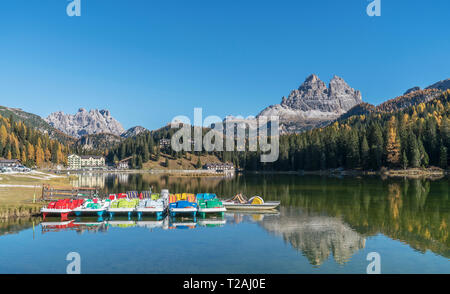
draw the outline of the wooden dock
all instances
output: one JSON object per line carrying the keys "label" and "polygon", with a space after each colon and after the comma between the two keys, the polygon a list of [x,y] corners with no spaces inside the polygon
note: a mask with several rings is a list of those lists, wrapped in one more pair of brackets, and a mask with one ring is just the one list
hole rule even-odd
{"label": "wooden dock", "polygon": [[91,188],[69,187],[65,187],[51,186],[45,183],[42,188],[42,201],[48,201],[57,200],[63,198],[69,198],[73,199],[84,198],[91,198],[98,197],[98,190],[95,188]]}

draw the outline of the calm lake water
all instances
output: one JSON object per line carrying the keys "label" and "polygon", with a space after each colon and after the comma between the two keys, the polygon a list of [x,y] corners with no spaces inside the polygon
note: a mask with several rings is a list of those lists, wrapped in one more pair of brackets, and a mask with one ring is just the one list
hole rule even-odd
{"label": "calm lake water", "polygon": [[282,204],[277,213],[268,214],[226,213],[223,218],[146,219],[141,220],[120,218],[98,220],[94,218],[74,218],[58,227],[51,225],[59,219],[23,219],[0,223],[0,273],[65,273],[68,263],[65,258],[69,252],[78,252],[81,257],[81,273],[366,273],[368,253],[376,252],[381,256],[381,273],[450,273],[449,223],[450,219],[449,178],[435,181],[421,180],[366,178],[339,178],[312,176],[248,175],[231,178],[196,178],[122,174],[118,175],[82,175],[73,184],[83,186],[95,186],[106,192],[124,192],[128,190],[159,190],[167,187],[172,192],[212,192],[226,199],[240,191],[246,195],[261,195],[266,200],[280,200]]}

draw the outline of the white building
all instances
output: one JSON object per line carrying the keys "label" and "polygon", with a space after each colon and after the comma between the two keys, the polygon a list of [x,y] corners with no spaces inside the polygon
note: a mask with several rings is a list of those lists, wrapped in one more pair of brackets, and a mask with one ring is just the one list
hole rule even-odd
{"label": "white building", "polygon": [[77,170],[85,168],[101,168],[105,167],[105,159],[103,156],[89,155],[84,155],[80,156],[75,154],[72,154],[68,156],[68,168],[70,169]]}

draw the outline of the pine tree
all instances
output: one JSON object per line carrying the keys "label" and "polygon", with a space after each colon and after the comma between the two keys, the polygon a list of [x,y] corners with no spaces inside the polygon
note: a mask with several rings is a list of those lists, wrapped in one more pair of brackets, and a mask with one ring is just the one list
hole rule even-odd
{"label": "pine tree", "polygon": [[200,156],[198,156],[198,160],[196,166],[194,166],[198,169],[200,169],[202,166],[200,158]]}
{"label": "pine tree", "polygon": [[403,151],[402,154],[401,160],[401,164],[403,169],[407,169],[408,167],[408,160],[407,156],[406,151]]}
{"label": "pine tree", "polygon": [[367,139],[365,135],[364,135],[362,139],[361,146],[361,162],[364,169],[365,169],[369,168],[370,164],[370,151]]}
{"label": "pine tree", "polygon": [[400,143],[397,135],[396,124],[395,116],[392,116],[390,121],[389,122],[388,126],[387,141],[386,145],[387,163],[392,166],[397,166],[400,162]]}
{"label": "pine tree", "polygon": [[439,159],[440,167],[443,169],[447,169],[448,167],[448,155],[447,148],[442,144],[441,143],[440,152],[440,161]]}
{"label": "pine tree", "polygon": [[410,166],[414,168],[416,168],[420,167],[420,153],[417,142],[416,136],[411,132],[409,135],[408,143],[409,147],[409,158]]}

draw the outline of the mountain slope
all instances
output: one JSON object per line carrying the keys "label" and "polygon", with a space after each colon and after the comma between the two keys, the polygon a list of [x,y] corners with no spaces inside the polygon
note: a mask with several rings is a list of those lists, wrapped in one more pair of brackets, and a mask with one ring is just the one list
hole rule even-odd
{"label": "mountain slope", "polygon": [[373,104],[364,103],[357,105],[352,108],[341,116],[336,120],[341,121],[355,115],[367,115],[374,112],[383,113],[388,112],[392,112],[400,110],[423,103],[426,103],[440,97],[443,91],[450,89],[450,78],[436,83],[422,90],[420,87],[414,87],[406,91],[403,95],[386,101],[377,106],[371,105]]}
{"label": "mountain slope", "polygon": [[3,106],[0,106],[0,115],[6,118],[12,117],[15,121],[21,121],[27,125],[27,126],[32,127],[43,133],[48,133],[50,137],[58,140],[63,143],[73,142],[74,138],[69,136],[66,134],[55,128],[39,116],[35,114],[26,112],[21,109],[17,108],[11,108]]}
{"label": "mountain slope", "polygon": [[79,147],[83,150],[101,150],[108,149],[120,143],[124,139],[119,136],[113,134],[103,133],[98,134],[85,135],[79,138],[75,143],[75,147]]}
{"label": "mountain slope", "polygon": [[120,135],[121,137],[126,138],[133,137],[138,135],[146,131],[148,131],[147,129],[141,126],[136,126],[127,130]]}

